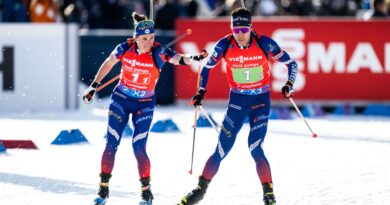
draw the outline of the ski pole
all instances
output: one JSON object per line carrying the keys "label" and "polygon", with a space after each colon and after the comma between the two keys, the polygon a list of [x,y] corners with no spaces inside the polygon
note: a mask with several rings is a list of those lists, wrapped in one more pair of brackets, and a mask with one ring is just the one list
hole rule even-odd
{"label": "ski pole", "polygon": [[[165,48],[169,48],[172,45],[186,36],[190,35],[192,32],[192,30],[191,29],[187,29],[185,33],[181,35],[166,45],[165,44]],[[114,77],[105,83],[99,86],[96,90],[96,92],[100,91],[101,90],[105,87],[112,83],[118,79],[120,78],[120,74],[118,74],[118,75]],[[152,1],[154,0],[150,0]]]}
{"label": "ski pole", "polygon": [[190,175],[192,175],[193,165],[194,156],[195,144],[196,129],[197,123],[196,124],[198,112],[198,107],[195,107],[194,124],[193,135],[192,150],[191,165],[189,172]]}
{"label": "ski pole", "polygon": [[118,79],[119,79],[120,75],[119,73],[118,75],[111,79],[105,83],[99,86],[96,90],[96,92],[100,91],[102,89]]}
{"label": "ski pole", "polygon": [[150,20],[154,21],[153,20],[153,11],[154,7],[153,2],[155,0],[150,0]]}
{"label": "ski pole", "polygon": [[[197,122],[198,110],[198,106],[195,106],[194,124],[193,136],[192,149],[191,166],[189,172],[190,175],[192,175],[193,165],[195,149],[195,142],[196,132]],[[200,65],[198,65],[197,74],[197,89],[199,88],[200,76]]]}
{"label": "ski pole", "polygon": [[202,105],[198,106],[200,107],[202,112],[205,116],[212,126],[216,131],[219,135],[219,131],[218,129],[211,119]]}
{"label": "ski pole", "polygon": [[312,134],[313,138],[317,138],[317,134],[313,132],[312,128],[310,126],[304,117],[295,103],[292,97],[289,97],[289,99],[292,104],[300,117],[305,123],[308,128]]}

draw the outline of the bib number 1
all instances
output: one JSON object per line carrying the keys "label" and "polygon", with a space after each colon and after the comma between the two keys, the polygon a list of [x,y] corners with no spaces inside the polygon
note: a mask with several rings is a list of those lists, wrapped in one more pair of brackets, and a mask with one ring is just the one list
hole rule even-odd
{"label": "bib number 1", "polygon": [[139,73],[133,73],[131,74],[132,76],[132,82],[136,83],[137,84],[148,84],[150,81],[150,74],[148,73],[141,74]]}
{"label": "bib number 1", "polygon": [[264,77],[263,72],[263,68],[261,65],[260,67],[250,68],[234,68],[232,69],[233,79],[236,83],[252,83],[257,82],[263,79]]}

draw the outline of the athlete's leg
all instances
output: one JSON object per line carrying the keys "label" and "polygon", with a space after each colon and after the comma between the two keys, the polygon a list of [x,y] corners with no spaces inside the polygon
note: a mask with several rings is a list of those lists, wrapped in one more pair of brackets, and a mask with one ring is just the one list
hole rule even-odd
{"label": "athlete's leg", "polygon": [[269,115],[270,111],[270,101],[269,92],[261,95],[253,102],[251,106],[251,110],[249,115],[250,125],[250,131],[248,139],[248,145],[252,156],[256,163],[256,167],[257,173],[262,184],[268,183],[272,183],[271,171],[269,163],[264,153],[262,146],[267,131]]}
{"label": "athlete's leg", "polygon": [[202,174],[203,178],[207,180],[211,180],[215,176],[218,171],[221,162],[227,155],[230,151],[234,144],[237,135],[243,124],[244,119],[247,114],[247,108],[242,104],[247,100],[245,95],[238,94],[231,92],[227,112],[224,119],[221,127],[221,131],[219,137],[218,143],[214,153],[210,157],[206,163]]}
{"label": "athlete's leg", "polygon": [[138,165],[139,175],[141,179],[150,178],[150,161],[146,151],[146,145],[148,137],[149,131],[150,126],[153,118],[154,106],[155,102],[154,97],[146,99],[142,99],[142,101],[138,103],[137,110],[133,113],[132,120],[134,127],[133,142],[133,149]]}
{"label": "athlete's leg", "polygon": [[101,172],[107,174],[111,174],[114,166],[116,152],[121,140],[122,133],[129,119],[129,110],[125,107],[128,107],[128,102],[125,96],[119,94],[115,91],[112,95],[111,102],[109,106],[108,121],[108,125],[106,139],[106,145],[105,149],[103,153],[101,164]]}

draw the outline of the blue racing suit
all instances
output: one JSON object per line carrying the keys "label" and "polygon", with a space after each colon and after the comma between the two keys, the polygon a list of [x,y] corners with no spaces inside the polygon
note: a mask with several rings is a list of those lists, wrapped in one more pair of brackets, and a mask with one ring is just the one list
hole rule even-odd
{"label": "blue racing suit", "polygon": [[131,113],[131,119],[134,127],[134,131],[132,141],[133,149],[138,165],[139,175],[141,179],[150,177],[150,162],[146,150],[146,145],[150,127],[153,117],[155,102],[155,92],[154,88],[163,64],[175,55],[175,51],[168,49],[164,49],[156,42],[150,53],[140,54],[138,52],[137,46],[130,38],[128,41],[118,45],[114,51],[115,56],[122,61],[122,69],[121,80],[114,90],[111,96],[111,101],[109,107],[106,146],[102,156],[101,169],[101,173],[111,174],[114,166],[116,152],[121,140],[122,134],[129,120]]}
{"label": "blue racing suit", "polygon": [[262,184],[268,183],[272,183],[271,169],[262,147],[266,135],[270,110],[270,82],[269,57],[285,64],[288,68],[288,80],[294,82],[296,77],[297,69],[296,62],[292,60],[288,54],[280,49],[279,45],[269,37],[263,36],[258,36],[252,32],[248,47],[244,48],[240,47],[231,35],[223,38],[218,41],[206,65],[201,72],[201,76],[200,89],[205,89],[207,84],[210,69],[216,66],[222,58],[225,60],[227,67],[227,72],[230,89],[229,101],[227,107],[227,112],[221,126],[218,143],[214,152],[207,161],[202,174],[205,179],[210,180],[215,176],[218,171],[221,162],[227,155],[230,151],[233,145],[246,117],[249,117],[250,129],[248,140],[248,148],[256,164],[257,173]]}

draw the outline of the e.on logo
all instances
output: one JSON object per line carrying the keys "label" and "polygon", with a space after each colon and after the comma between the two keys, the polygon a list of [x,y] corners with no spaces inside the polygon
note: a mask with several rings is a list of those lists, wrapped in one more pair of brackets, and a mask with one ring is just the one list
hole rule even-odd
{"label": "e.on logo", "polygon": [[[346,50],[347,46],[345,42],[332,42],[325,44],[322,42],[303,42],[305,39],[305,31],[302,29],[278,29],[273,32],[272,37],[282,48],[288,52],[291,57],[297,61],[299,70],[294,88],[298,91],[304,88],[305,84],[305,75],[301,74],[304,71],[309,74],[315,74],[319,73],[324,74],[355,74],[362,70],[367,70],[373,74],[381,74],[390,73],[390,42],[388,43],[384,42],[384,55],[379,55],[385,58],[381,61],[373,46],[370,42],[358,42],[354,45],[351,56],[347,59]],[[272,88],[273,90],[281,88],[285,82],[286,72],[285,66],[278,63],[274,63],[272,73],[274,79],[272,83]],[[306,55],[307,62],[303,62]],[[380,64],[384,61],[384,65]]]}
{"label": "e.on logo", "polygon": [[2,81],[2,85],[0,85],[0,91],[4,90],[5,91],[13,91],[14,89],[14,48],[9,46],[4,46],[6,47],[0,47],[2,52],[0,52],[0,78],[2,77],[2,79],[0,79],[0,82]]}

